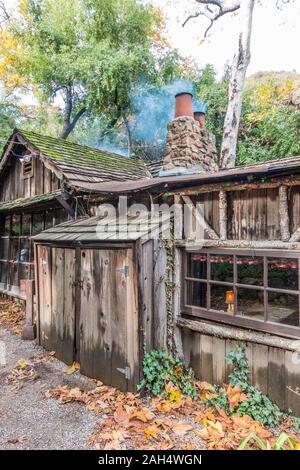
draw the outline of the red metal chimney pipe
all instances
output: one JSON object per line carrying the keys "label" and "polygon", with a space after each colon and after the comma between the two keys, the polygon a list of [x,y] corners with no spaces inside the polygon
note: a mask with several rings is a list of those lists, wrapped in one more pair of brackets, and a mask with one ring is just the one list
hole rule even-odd
{"label": "red metal chimney pipe", "polygon": [[205,113],[199,112],[195,111],[197,112],[194,112],[194,119],[199,122],[200,126],[201,129],[205,129],[206,125],[206,122]]}
{"label": "red metal chimney pipe", "polygon": [[187,116],[194,117],[192,100],[193,96],[191,93],[187,92],[183,92],[176,95],[175,96],[176,101],[175,108],[175,118],[182,116]]}

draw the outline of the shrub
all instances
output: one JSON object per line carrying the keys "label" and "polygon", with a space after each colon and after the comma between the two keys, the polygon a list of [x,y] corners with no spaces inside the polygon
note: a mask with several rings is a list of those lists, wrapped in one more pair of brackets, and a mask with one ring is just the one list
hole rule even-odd
{"label": "shrub", "polygon": [[192,369],[186,369],[182,362],[172,356],[167,354],[167,352],[159,350],[153,350],[144,354],[143,367],[144,378],[139,385],[139,389],[143,388],[155,396],[159,396],[161,394],[167,394],[166,389],[166,384],[171,381],[180,391],[194,399],[197,397],[197,390],[194,384],[194,373]]}

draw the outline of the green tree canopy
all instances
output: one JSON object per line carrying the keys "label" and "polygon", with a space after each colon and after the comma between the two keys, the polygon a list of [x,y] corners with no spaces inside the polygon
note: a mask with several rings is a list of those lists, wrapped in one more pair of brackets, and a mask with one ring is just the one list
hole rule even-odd
{"label": "green tree canopy", "polygon": [[26,87],[33,86],[39,93],[40,98],[58,100],[63,104],[63,113],[64,123],[61,136],[66,138],[85,113],[105,114],[112,127],[130,106],[129,96],[132,84],[142,76],[151,81],[163,80],[173,74],[177,57],[168,47],[160,31],[163,27],[163,19],[160,11],[150,6],[143,5],[137,0],[38,0],[20,0],[17,12],[10,21],[6,21],[6,28],[2,33],[0,79],[4,80],[7,86],[16,87]]}

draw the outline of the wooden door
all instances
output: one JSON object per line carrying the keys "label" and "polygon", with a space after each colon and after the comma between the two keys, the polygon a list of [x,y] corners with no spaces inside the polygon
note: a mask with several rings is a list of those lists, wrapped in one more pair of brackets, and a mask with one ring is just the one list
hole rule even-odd
{"label": "wooden door", "polygon": [[48,350],[54,350],[56,353],[56,357],[68,364],[74,363],[75,339],[75,250],[71,249],[56,248],[52,248],[45,246],[37,246],[37,262],[38,266],[37,273],[39,313],[38,329],[39,329],[39,343]]}
{"label": "wooden door", "polygon": [[110,384],[122,390],[134,390],[139,380],[138,355],[138,315],[136,285],[136,275],[133,260],[133,249],[83,249],[81,253],[81,293],[80,316],[78,324],[81,372],[88,376],[97,378],[106,384]]}

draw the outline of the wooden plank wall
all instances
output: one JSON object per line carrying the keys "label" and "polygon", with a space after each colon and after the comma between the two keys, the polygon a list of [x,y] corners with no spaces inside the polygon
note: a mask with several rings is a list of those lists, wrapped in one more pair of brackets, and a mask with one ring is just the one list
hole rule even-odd
{"label": "wooden plank wall", "polygon": [[22,177],[22,165],[16,157],[15,160],[11,166],[7,168],[6,172],[1,180],[0,189],[0,201],[11,201],[19,198],[23,198],[55,191],[60,188],[61,183],[54,173],[47,169],[41,160],[37,158],[33,159],[34,169],[33,177],[24,179]]}
{"label": "wooden plank wall", "polygon": [[[250,382],[266,394],[279,405],[281,409],[286,410],[290,408],[295,415],[300,415],[300,396],[295,393],[295,390],[300,387],[300,358],[292,352],[277,348],[254,343],[246,343],[246,352],[250,368]],[[228,381],[231,368],[226,362],[225,358],[227,353],[235,349],[238,345],[238,341],[215,337],[183,328],[182,331],[184,358],[186,365],[193,368],[198,378],[213,384],[221,384]]]}

